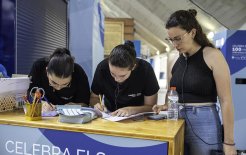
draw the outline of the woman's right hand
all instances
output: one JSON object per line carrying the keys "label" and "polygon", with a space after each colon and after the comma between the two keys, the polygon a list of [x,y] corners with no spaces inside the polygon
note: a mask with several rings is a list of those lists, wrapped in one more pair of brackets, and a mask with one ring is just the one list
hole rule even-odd
{"label": "woman's right hand", "polygon": [[56,106],[50,103],[44,102],[42,102],[42,112],[53,111],[55,110]]}
{"label": "woman's right hand", "polygon": [[160,114],[160,111],[168,110],[166,109],[168,108],[166,104],[163,105],[154,105],[152,109],[152,110],[158,114],[159,112]]}
{"label": "woman's right hand", "polygon": [[99,103],[98,103],[94,105],[94,109],[95,108],[103,112],[104,112],[104,108],[105,110],[104,105],[102,105]]}

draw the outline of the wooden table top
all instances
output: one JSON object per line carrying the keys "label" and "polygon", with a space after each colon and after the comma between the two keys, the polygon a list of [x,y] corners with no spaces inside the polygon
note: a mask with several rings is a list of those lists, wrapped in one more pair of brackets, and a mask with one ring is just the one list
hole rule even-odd
{"label": "wooden table top", "polygon": [[133,138],[137,138],[154,140],[165,141],[169,140],[174,139],[176,135],[181,129],[184,124],[184,120],[173,121],[171,120],[160,120],[158,121],[145,119],[145,120],[138,121],[130,120],[131,119],[118,122],[113,122],[99,118],[92,121],[92,122],[85,124],[72,124],[62,123],[58,122],[58,117],[43,117],[43,119],[39,121],[29,121],[25,119],[24,111],[20,111],[4,112],[0,113],[0,124],[12,125],[29,127],[50,129],[67,131],[80,132],[95,134],[100,134],[104,135],[117,136]]}

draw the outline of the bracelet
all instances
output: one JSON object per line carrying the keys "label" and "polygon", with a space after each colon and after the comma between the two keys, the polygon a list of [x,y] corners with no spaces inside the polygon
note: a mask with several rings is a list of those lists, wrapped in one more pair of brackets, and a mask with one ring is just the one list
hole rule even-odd
{"label": "bracelet", "polygon": [[229,143],[223,142],[223,144],[231,146],[235,146],[235,143]]}

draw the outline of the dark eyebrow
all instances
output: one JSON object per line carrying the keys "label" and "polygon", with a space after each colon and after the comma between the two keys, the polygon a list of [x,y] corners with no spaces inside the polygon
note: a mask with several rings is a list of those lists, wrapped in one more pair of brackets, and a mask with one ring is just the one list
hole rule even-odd
{"label": "dark eyebrow", "polygon": [[123,77],[127,75],[127,74],[123,75],[120,75],[120,77]]}
{"label": "dark eyebrow", "polygon": [[182,35],[178,35],[172,38],[168,37],[167,39],[171,40],[179,38],[181,38]]}
{"label": "dark eyebrow", "polygon": [[114,77],[115,75],[115,74],[111,72],[110,72]]}
{"label": "dark eyebrow", "polygon": [[175,36],[173,39],[181,38],[182,35],[177,35],[179,36]]}
{"label": "dark eyebrow", "polygon": [[60,85],[65,86],[69,84],[70,83],[71,83],[71,81],[69,82],[64,84],[62,84]]}
{"label": "dark eyebrow", "polygon": [[[118,76],[120,77],[123,77],[127,75],[127,74],[123,75]],[[116,75],[111,72],[110,73],[114,76]]]}
{"label": "dark eyebrow", "polygon": [[51,82],[57,85],[59,85],[57,83],[52,80],[51,81]]}
{"label": "dark eyebrow", "polygon": [[[60,85],[60,84],[58,84],[52,80],[51,79],[52,83],[53,83],[57,85]],[[67,82],[69,83],[62,84],[61,85],[64,86],[69,84],[71,82]]]}

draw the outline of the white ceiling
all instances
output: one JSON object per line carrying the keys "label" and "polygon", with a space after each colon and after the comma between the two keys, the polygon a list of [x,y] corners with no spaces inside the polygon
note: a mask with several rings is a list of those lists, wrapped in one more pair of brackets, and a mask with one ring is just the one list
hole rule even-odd
{"label": "white ceiling", "polygon": [[134,25],[135,33],[134,32],[135,38],[142,41],[142,46],[150,50],[151,54],[155,54],[156,51],[165,52],[172,47],[164,41],[167,36],[165,28],[165,23],[170,15],[174,12],[181,9],[185,10],[193,8],[197,10],[198,12],[197,18],[202,26],[205,33],[207,33],[211,31],[215,33],[226,29],[240,29],[246,22],[246,0],[183,0],[101,0],[102,8],[104,13],[106,17],[115,18],[134,18],[135,26]]}

